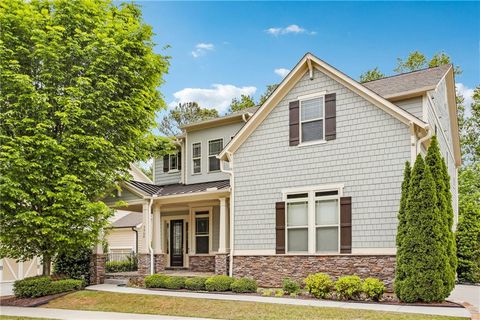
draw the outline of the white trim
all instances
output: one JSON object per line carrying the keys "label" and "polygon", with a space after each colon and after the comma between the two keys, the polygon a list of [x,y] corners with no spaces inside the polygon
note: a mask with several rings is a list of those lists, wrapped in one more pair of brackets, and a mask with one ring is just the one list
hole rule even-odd
{"label": "white trim", "polygon": [[[302,146],[305,146],[314,143],[325,143],[325,95],[320,95],[316,94],[313,96],[308,98],[304,98],[299,100],[299,141]],[[322,116],[318,118],[315,118],[306,120],[302,120],[302,103],[305,101],[309,101],[318,99],[322,98],[323,101],[322,106]],[[316,122],[317,121],[322,121],[322,138],[320,139],[312,140],[304,142],[303,140],[302,129],[304,123]]]}
{"label": "white trim", "polygon": [[325,140],[315,140],[311,141],[299,143],[296,147],[299,148],[304,147],[308,147],[314,145],[318,145],[327,143],[327,141]]}
{"label": "white trim", "polygon": [[[249,256],[253,255],[257,256],[270,255],[276,255],[276,250],[274,249],[265,249],[263,250],[235,250],[234,255],[237,256]],[[280,256],[284,256],[283,254]]]}
{"label": "white trim", "polygon": [[130,170],[135,171],[135,173],[142,177],[144,181],[140,181],[142,182],[149,183],[153,183],[151,179],[144,174],[142,170],[135,165],[131,163],[130,166]]}
{"label": "white trim", "polygon": [[[191,207],[190,211],[192,231],[191,230],[192,239],[191,244],[192,244],[190,252],[195,255],[211,255],[213,251],[213,223],[212,219],[213,213],[213,207]],[[208,217],[209,221],[209,252],[200,254],[196,253],[196,219],[197,217],[196,212],[201,212],[204,211],[208,211],[208,215],[206,214],[197,216],[200,218],[204,217]]]}
{"label": "white trim", "polygon": [[[194,142],[191,144],[192,148],[191,166],[192,165],[191,171],[191,175],[201,175],[202,173],[202,142],[200,141],[196,142]],[[195,143],[200,145],[200,156],[198,157],[194,157],[193,151]],[[199,159],[200,161],[200,171],[198,172],[194,172],[194,168],[195,168],[194,164],[194,160],[196,160]],[[223,147],[223,141],[222,143],[222,149]]]}
{"label": "white trim", "polygon": [[[443,126],[434,107],[435,103],[429,93],[427,93],[428,101],[428,106],[433,114],[437,123],[437,124],[431,124],[435,126],[438,124],[440,130],[443,137],[446,143],[448,152],[453,161],[455,162],[455,158],[453,152],[451,148],[449,139],[448,138],[445,133]],[[434,134],[438,135],[438,132]],[[448,110],[445,111],[448,112]]]}
{"label": "white trim", "polygon": [[354,254],[373,255],[395,255],[396,253],[396,248],[352,248],[352,253],[350,254]]}
{"label": "white trim", "polygon": [[298,193],[303,193],[301,192],[307,193],[313,191],[317,192],[328,191],[333,191],[338,190],[338,194],[339,196],[343,196],[343,192],[344,184],[342,183],[338,183],[336,184],[315,185],[313,186],[298,187],[286,188],[281,190],[282,194],[282,198],[284,202],[287,198],[288,193],[289,194]]}
{"label": "white trim", "polygon": [[[208,140],[207,141],[207,148],[206,152],[207,156],[207,173],[214,173],[219,172],[221,171],[220,166],[218,170],[210,170],[210,157],[214,157],[220,161],[222,160],[217,156],[219,156],[224,148],[224,138],[222,137],[223,138],[219,138]],[[222,145],[220,151],[220,152],[215,155],[210,155],[210,142],[214,141],[218,141],[216,140],[220,140],[222,141]]]}
{"label": "white trim", "polygon": [[[178,159],[178,151],[177,153],[168,155],[169,159],[169,169],[168,173],[175,173],[179,172],[178,167],[179,162]],[[172,164],[172,158],[176,157],[176,167],[173,167]]]}
{"label": "white trim", "polygon": [[314,93],[300,96],[297,97],[298,100],[308,100],[317,98],[322,97],[324,97],[327,93],[327,91],[325,90],[323,91]]}
{"label": "white trim", "polygon": [[[191,231],[190,220],[190,215],[175,215],[171,216],[161,216],[161,235],[166,237],[167,241],[163,241],[165,238],[161,239],[162,249],[167,257],[167,261],[166,265],[171,268],[170,258],[171,254],[169,246],[170,246],[170,220],[183,220],[183,249],[184,263],[183,267],[188,269],[189,265],[188,253],[186,245],[187,243],[186,227],[186,223],[189,223],[189,228]],[[189,245],[192,242],[188,241]],[[168,226],[165,224],[168,223]]]}
{"label": "white trim", "polygon": [[369,256],[392,255],[396,255],[396,248],[358,248],[356,249],[352,248],[352,253],[345,254],[339,253],[316,253],[312,254],[306,253],[296,253],[276,254],[275,249],[254,250],[235,250],[234,256],[276,256],[280,257],[293,256],[364,256],[362,255]]}

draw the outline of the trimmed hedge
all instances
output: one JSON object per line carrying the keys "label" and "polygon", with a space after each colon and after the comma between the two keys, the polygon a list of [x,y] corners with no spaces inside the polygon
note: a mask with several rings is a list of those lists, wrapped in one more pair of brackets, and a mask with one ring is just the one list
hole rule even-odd
{"label": "trimmed hedge", "polygon": [[257,284],[256,280],[249,278],[240,278],[234,280],[231,285],[231,289],[233,292],[240,293],[247,293],[256,292],[257,290]]}
{"label": "trimmed hedge", "polygon": [[106,262],[105,267],[105,269],[107,273],[123,272],[135,271],[137,265],[136,261],[132,260],[125,260],[121,261],[110,261]]}
{"label": "trimmed hedge", "polygon": [[327,297],[334,287],[334,283],[330,276],[326,274],[322,273],[315,273],[317,274],[312,274],[307,277],[304,281],[306,289],[313,295],[317,298],[323,298]]}
{"label": "trimmed hedge", "polygon": [[383,295],[385,291],[385,286],[383,282],[378,279],[374,278],[368,278],[363,281],[362,286],[362,292],[369,298],[375,301],[378,301]]}
{"label": "trimmed hedge", "polygon": [[335,288],[338,296],[343,299],[347,299],[358,298],[362,290],[362,280],[357,276],[345,276],[339,278],[335,283]]}
{"label": "trimmed hedge", "polygon": [[170,289],[178,290],[179,289],[183,289],[185,286],[186,277],[176,276],[169,276],[171,277],[167,277],[164,282],[165,288]]}
{"label": "trimmed hedge", "polygon": [[233,278],[225,275],[218,275],[210,277],[206,280],[205,285],[206,289],[209,291],[221,291],[219,292],[231,290],[230,289],[232,284],[234,280]]}
{"label": "trimmed hedge", "polygon": [[187,278],[185,281],[185,288],[191,290],[197,290],[195,291],[201,290],[205,290],[205,283],[207,279],[208,278],[200,277],[193,277],[191,278]]}
{"label": "trimmed hedge", "polygon": [[168,276],[161,274],[153,274],[155,275],[150,275],[146,277],[145,276],[144,282],[146,287],[149,288],[165,288],[165,281],[168,277]]}
{"label": "trimmed hedge", "polygon": [[14,286],[14,293],[16,297],[21,298],[34,298],[39,297],[82,289],[85,284],[83,280],[68,279],[62,280],[53,281],[50,277],[46,276],[41,276],[39,277],[33,277],[27,278],[20,280],[15,281]]}

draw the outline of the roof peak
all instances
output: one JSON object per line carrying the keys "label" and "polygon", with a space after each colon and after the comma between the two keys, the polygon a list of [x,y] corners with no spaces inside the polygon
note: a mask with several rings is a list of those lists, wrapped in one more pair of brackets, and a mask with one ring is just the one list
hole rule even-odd
{"label": "roof peak", "polygon": [[397,74],[383,77],[379,79],[368,81],[363,83],[363,84],[375,82],[375,81],[379,81],[390,78],[396,77],[418,73],[427,71],[431,71],[442,68],[442,69],[445,68],[448,70],[449,68],[453,66],[451,63],[450,64],[446,64],[438,66],[433,67],[429,67],[402,73]]}

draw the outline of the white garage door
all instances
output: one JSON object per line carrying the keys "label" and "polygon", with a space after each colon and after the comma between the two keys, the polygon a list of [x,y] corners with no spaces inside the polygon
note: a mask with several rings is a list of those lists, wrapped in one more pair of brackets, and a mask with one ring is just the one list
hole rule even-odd
{"label": "white garage door", "polygon": [[40,262],[40,259],[37,257],[31,260],[23,262],[16,262],[16,260],[7,258],[0,259],[0,282],[10,282],[32,276],[40,275],[42,270]]}

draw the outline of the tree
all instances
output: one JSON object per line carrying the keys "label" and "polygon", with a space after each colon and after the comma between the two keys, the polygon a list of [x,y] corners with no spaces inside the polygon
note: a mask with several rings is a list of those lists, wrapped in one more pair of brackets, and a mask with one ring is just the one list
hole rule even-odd
{"label": "tree", "polygon": [[385,77],[385,75],[380,71],[378,67],[374,67],[376,68],[367,71],[361,74],[360,77],[359,82],[362,83],[363,83],[380,79]]}
{"label": "tree", "polygon": [[406,302],[425,301],[423,302],[440,301],[446,298],[442,275],[446,272],[446,267],[448,260],[445,252],[443,234],[441,230],[444,226],[443,219],[438,210],[437,203],[436,186],[429,168],[425,163],[422,157],[418,154],[411,174],[408,198],[405,211],[407,228],[401,243],[400,254],[397,254],[397,265],[404,273],[404,279],[395,279],[395,291],[400,300]]}
{"label": "tree", "polygon": [[168,112],[163,118],[160,123],[158,127],[159,131],[166,136],[172,137],[178,135],[181,131],[181,127],[188,124],[200,121],[215,118],[219,116],[218,111],[214,109],[201,108],[196,102],[189,102],[185,103],[180,103]]}
{"label": "tree", "polygon": [[465,165],[476,163],[480,163],[480,98],[480,86],[477,86],[474,91],[473,98],[473,102],[471,105],[471,116],[466,119],[464,123],[462,135],[462,140],[464,155],[464,159]]}
{"label": "tree", "polygon": [[[403,240],[407,231],[406,210],[407,201],[409,192],[408,193],[410,180],[411,172],[410,162],[409,164],[408,160],[405,164],[404,173],[404,178],[401,187],[402,192],[401,194],[400,205],[398,215],[398,222],[396,239],[397,253],[397,257],[404,255],[403,249],[406,248],[401,244],[403,244]],[[400,280],[404,279],[404,272],[402,269],[402,265],[397,264],[396,271],[395,279]]]}
{"label": "tree", "polygon": [[460,202],[460,208],[461,214],[457,228],[456,237],[456,241],[458,260],[458,267],[457,271],[459,280],[463,282],[478,283],[480,282],[480,204],[480,197],[478,197],[476,202],[471,201],[467,202]]}
{"label": "tree", "polygon": [[151,132],[155,122],[155,113],[163,108],[164,103],[157,89],[168,68],[168,58],[154,52],[152,28],[142,22],[140,9],[132,4],[115,5],[106,0],[78,1],[54,0],[23,1],[19,0],[3,0],[0,9],[0,108],[0,223],[0,255],[21,260],[42,256],[44,274],[49,274],[51,260],[59,252],[73,252],[86,245],[91,246],[98,241],[99,231],[108,224],[109,209],[100,200],[114,188],[116,182],[126,177],[130,163],[148,158],[154,149],[160,152],[167,142],[155,138]]}
{"label": "tree", "polygon": [[[442,52],[437,52],[439,53],[435,53],[429,62],[428,65],[429,68],[437,67],[443,65],[450,64],[452,63],[450,58],[446,53]],[[454,71],[455,75],[458,75],[462,73],[461,67],[457,66],[455,68],[454,66]]]}
{"label": "tree", "polygon": [[422,53],[418,51],[414,51],[409,54],[409,56],[404,60],[400,58],[397,58],[397,66],[394,70],[395,72],[400,73],[414,71],[425,68],[428,66],[427,60],[425,55]]}
{"label": "tree", "polygon": [[442,274],[443,278],[443,283],[447,297],[455,286],[456,262],[455,240],[453,232],[453,217],[452,196],[450,190],[450,179],[445,162],[441,155],[437,137],[433,135],[425,160],[426,164],[429,168],[436,186],[437,204],[438,211],[443,220],[443,226],[438,230],[442,233],[441,237],[445,240],[443,249],[445,249],[447,258],[446,265],[446,271]]}
{"label": "tree", "polygon": [[267,85],[266,91],[261,95],[259,101],[258,105],[260,106],[263,105],[263,104],[275,90],[278,86],[278,84],[274,84],[270,85]]}
{"label": "tree", "polygon": [[228,113],[232,113],[235,112],[240,111],[247,108],[255,107],[256,105],[252,96],[246,95],[241,95],[240,99],[236,98],[233,98]]}

